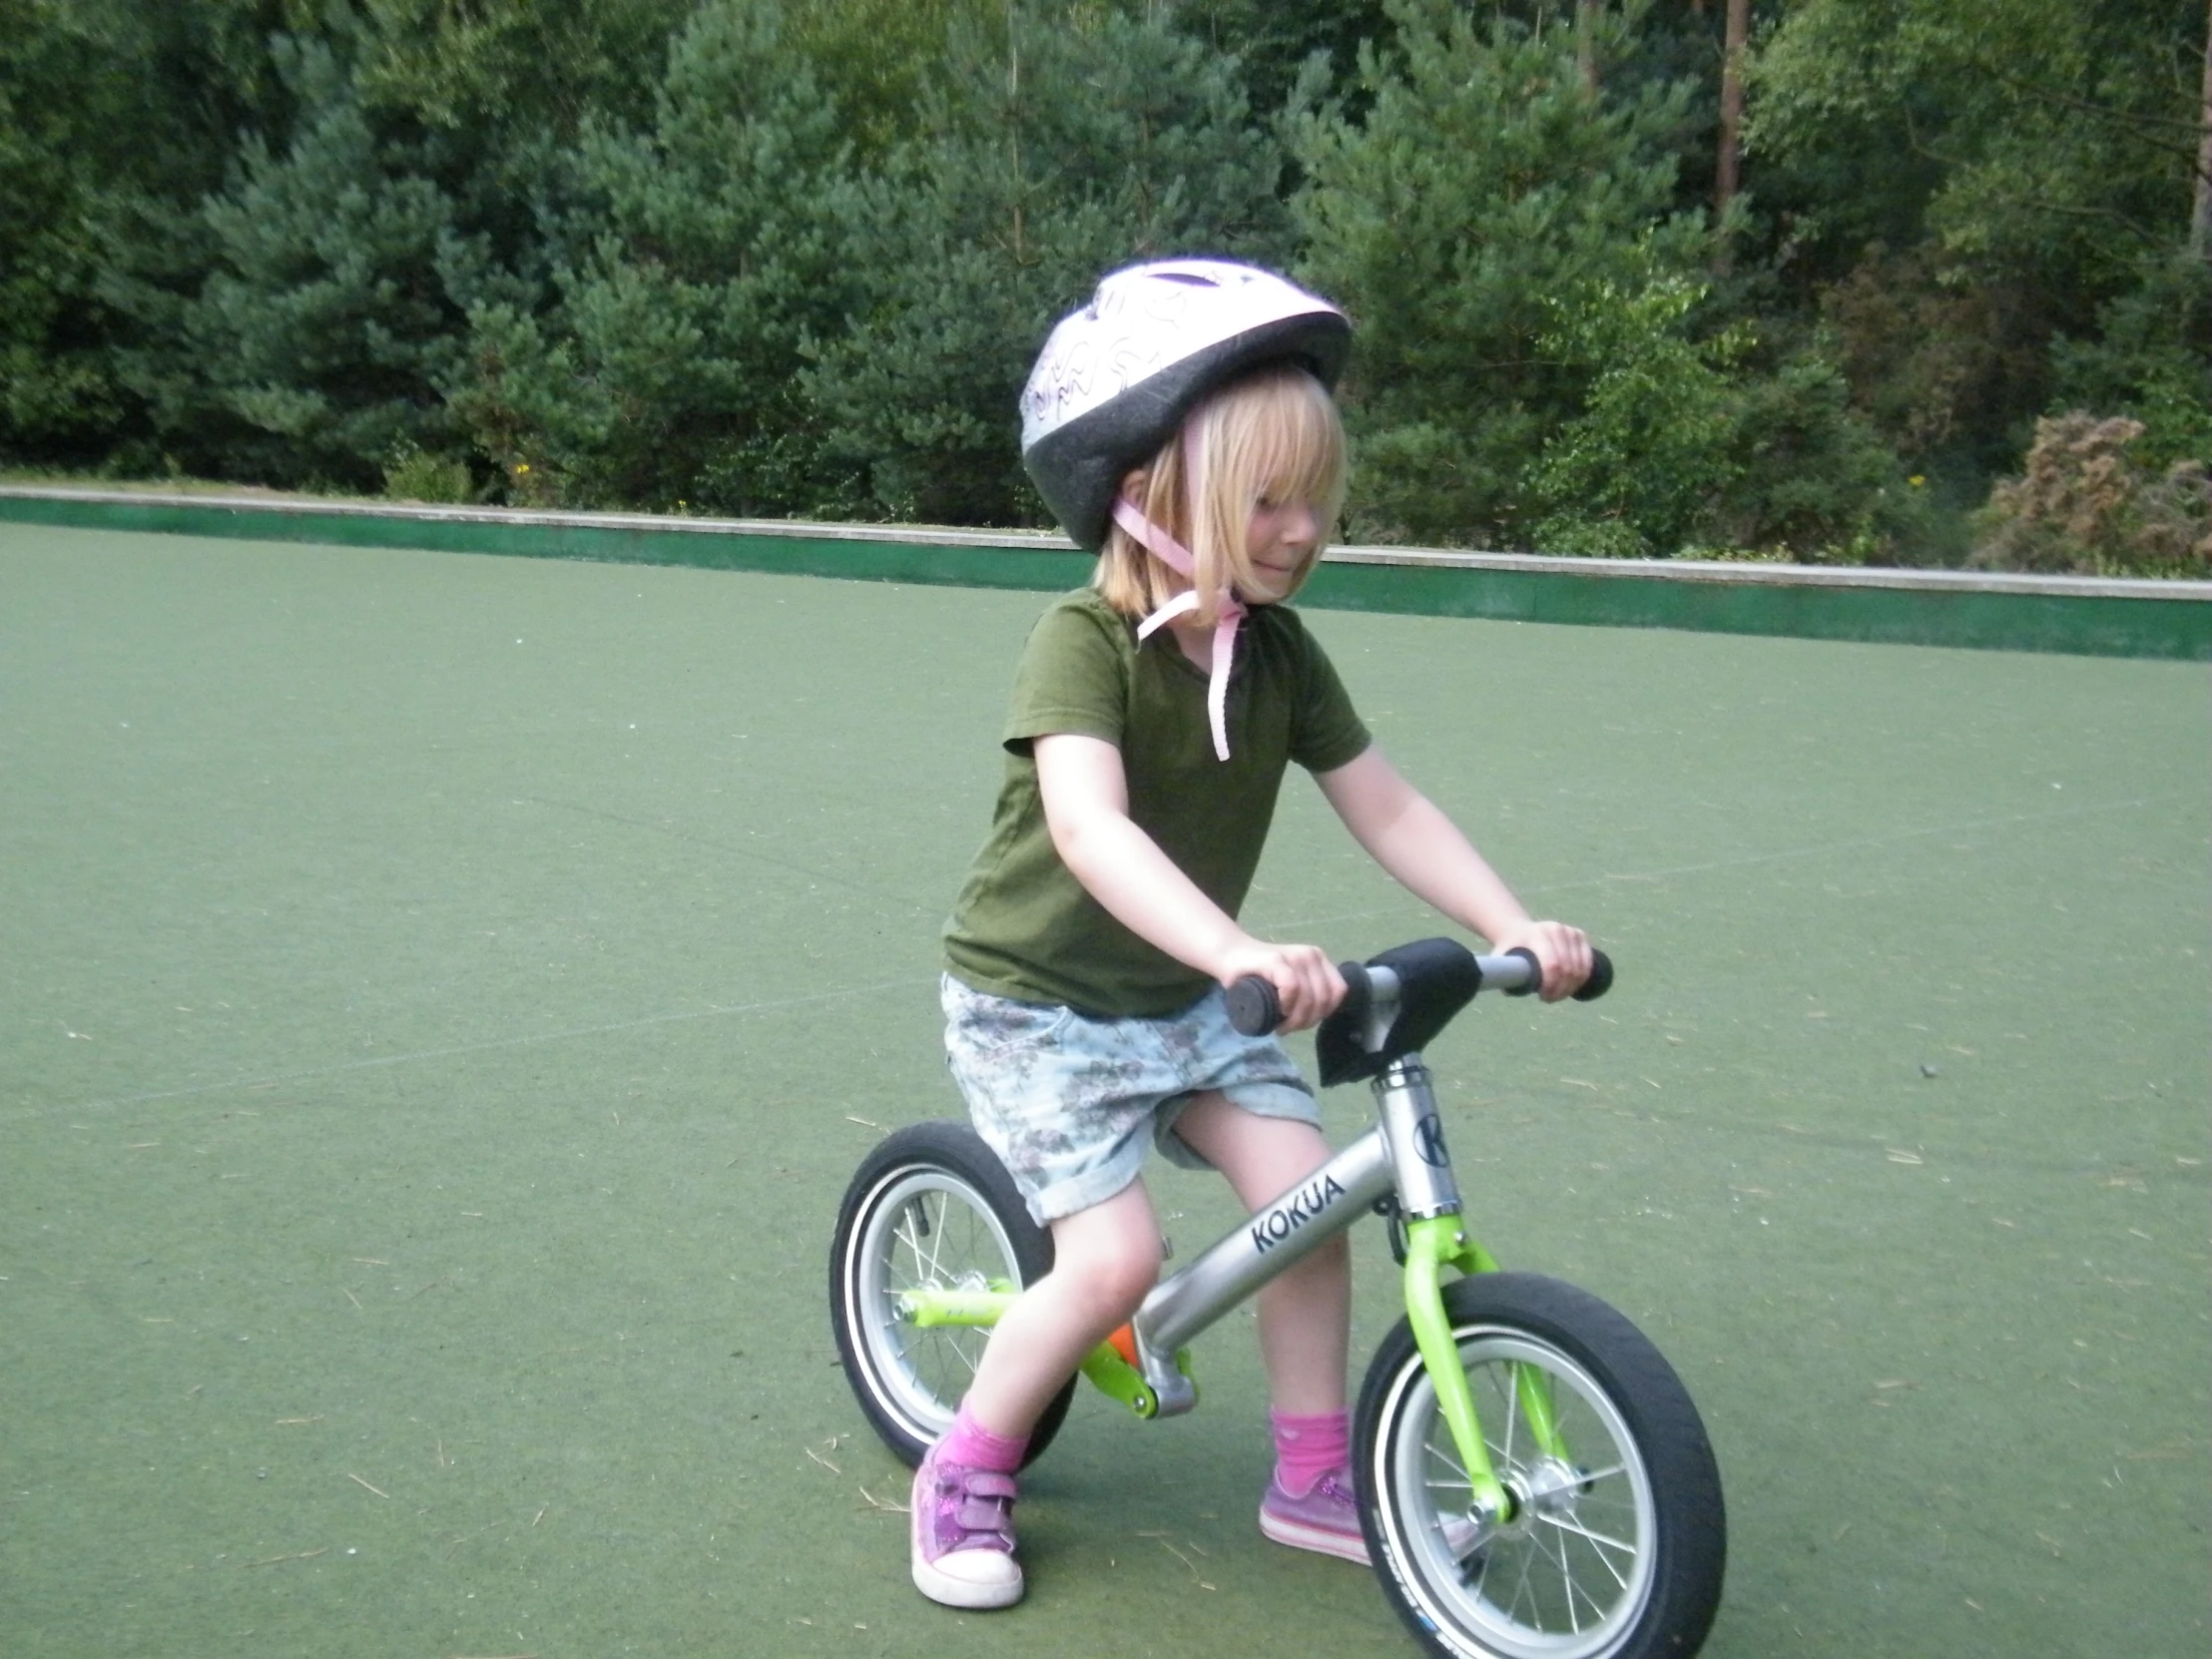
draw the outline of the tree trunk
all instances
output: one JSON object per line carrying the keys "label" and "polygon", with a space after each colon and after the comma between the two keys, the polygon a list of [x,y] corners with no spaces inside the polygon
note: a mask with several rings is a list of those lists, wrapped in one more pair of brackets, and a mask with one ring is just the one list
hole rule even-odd
{"label": "tree trunk", "polygon": [[2207,34],[2202,92],[2202,132],[2197,164],[2190,244],[2191,252],[2201,259],[2212,260],[2212,3],[2207,4]]}
{"label": "tree trunk", "polygon": [[1596,45],[1596,25],[1604,0],[1578,0],[1575,27],[1577,63],[1585,90],[1594,97],[1599,92],[1600,78]]}
{"label": "tree trunk", "polygon": [[1721,86],[1720,135],[1716,177],[1715,205],[1717,211],[1724,213],[1739,191],[1741,132],[1743,105],[1743,62],[1748,33],[1749,0],[1728,0]]}
{"label": "tree trunk", "polygon": [[[1717,220],[1723,220],[1739,192],[1743,93],[1743,69],[1748,30],[1750,0],[1727,0],[1724,55],[1721,86],[1720,131],[1714,202]],[[1724,240],[1715,257],[1715,271],[1725,276],[1732,267],[1732,253]]]}

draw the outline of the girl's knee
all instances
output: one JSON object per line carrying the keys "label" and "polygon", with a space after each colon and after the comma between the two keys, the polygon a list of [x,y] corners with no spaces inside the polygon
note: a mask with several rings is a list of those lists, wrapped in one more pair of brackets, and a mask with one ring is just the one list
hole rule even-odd
{"label": "girl's knee", "polygon": [[1157,1283],[1164,1257],[1158,1232],[1149,1230],[1123,1240],[1123,1247],[1099,1265],[1098,1284],[1101,1301],[1107,1305],[1105,1311],[1116,1316],[1116,1324],[1132,1315]]}
{"label": "girl's knee", "polygon": [[1118,1326],[1130,1317],[1157,1282],[1164,1257],[1160,1238],[1154,1225],[1145,1227],[1090,1231],[1078,1239],[1065,1241],[1056,1256],[1055,1275],[1065,1275],[1071,1287],[1099,1319]]}

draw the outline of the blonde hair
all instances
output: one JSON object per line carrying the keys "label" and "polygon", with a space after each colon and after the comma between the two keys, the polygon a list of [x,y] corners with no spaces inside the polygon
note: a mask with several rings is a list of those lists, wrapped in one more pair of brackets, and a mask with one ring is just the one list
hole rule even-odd
{"label": "blonde hair", "polygon": [[[1114,609],[1134,617],[1147,616],[1190,586],[1201,596],[1193,619],[1204,626],[1217,621],[1218,597],[1226,591],[1251,587],[1253,569],[1246,541],[1251,513],[1263,501],[1306,503],[1321,523],[1315,547],[1285,597],[1296,593],[1318,560],[1342,506],[1346,475],[1346,442],[1334,400],[1315,376],[1295,363],[1277,363],[1236,379],[1201,402],[1142,472],[1134,503],[1147,518],[1183,543],[1194,556],[1195,578],[1187,582],[1119,526],[1111,525],[1092,582]],[[1201,498],[1192,509],[1186,476],[1195,457]]]}

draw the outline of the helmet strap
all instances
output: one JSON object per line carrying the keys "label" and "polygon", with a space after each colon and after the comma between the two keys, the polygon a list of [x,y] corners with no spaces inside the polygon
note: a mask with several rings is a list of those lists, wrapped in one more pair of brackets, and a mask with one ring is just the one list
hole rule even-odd
{"label": "helmet strap", "polygon": [[[1230,593],[1219,594],[1213,637],[1208,692],[1209,721],[1217,759],[1225,762],[1231,757],[1226,726],[1226,699],[1237,633],[1246,611]],[[1111,511],[1115,523],[1166,565],[1196,584],[1196,561],[1190,550],[1125,496],[1116,495]],[[1136,634],[1140,644],[1162,626],[1200,607],[1202,600],[1194,585],[1151,613],[1140,623]],[[1195,434],[1186,428],[1184,449],[1186,478],[1195,483],[1197,475]],[[1196,489],[1186,491],[1196,512]]]}

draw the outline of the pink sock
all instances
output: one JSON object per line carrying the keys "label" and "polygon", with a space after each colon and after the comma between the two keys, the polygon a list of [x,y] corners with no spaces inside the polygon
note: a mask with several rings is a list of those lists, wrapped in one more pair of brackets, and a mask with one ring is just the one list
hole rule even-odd
{"label": "pink sock", "polygon": [[973,1416],[964,1400],[952,1425],[936,1448],[942,1461],[986,1471],[1011,1474],[1019,1471],[1030,1436],[1002,1436],[984,1427]]}
{"label": "pink sock", "polygon": [[1270,1408],[1270,1413],[1278,1459],[1275,1479],[1293,1498],[1307,1495],[1324,1474],[1348,1468],[1350,1458],[1349,1411],[1343,1408],[1321,1414],[1295,1415]]}

